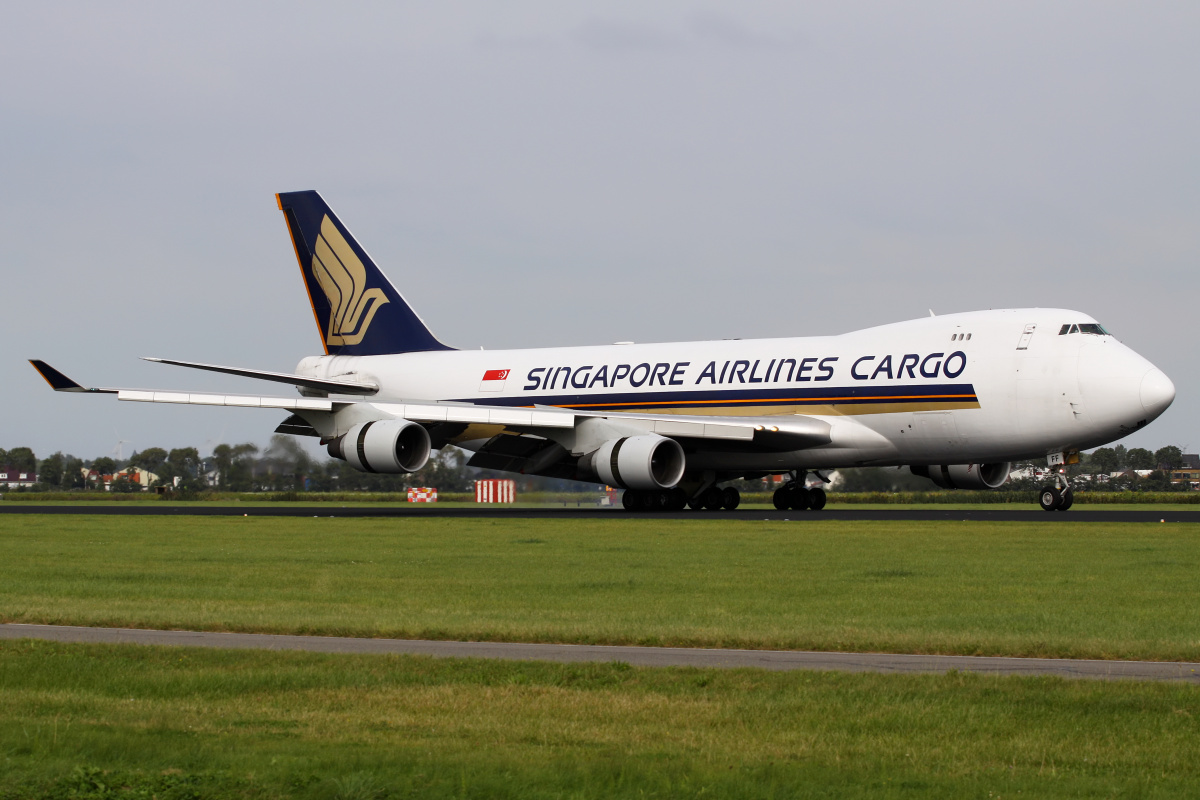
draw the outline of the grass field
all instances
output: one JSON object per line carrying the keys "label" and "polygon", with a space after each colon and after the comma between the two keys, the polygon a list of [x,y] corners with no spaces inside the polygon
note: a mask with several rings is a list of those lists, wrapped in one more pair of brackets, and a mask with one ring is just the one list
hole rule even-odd
{"label": "grass field", "polygon": [[649,519],[593,520],[68,517],[35,515],[0,518],[0,620],[16,622],[424,638],[1075,657],[1200,660],[1200,594],[1195,591],[1200,555],[1200,528],[1188,524],[1022,523],[914,523],[668,521]]}
{"label": "grass field", "polygon": [[[1188,685],[951,675],[901,676],[744,670],[642,669],[620,664],[545,664],[420,658],[61,644],[0,641],[0,798],[771,797],[1185,797],[1200,794],[1200,688]],[[0,618],[11,621],[259,631],[550,641],[658,643],[973,653],[1197,659],[1200,654],[1200,604],[1194,588],[1200,545],[1198,526],[1029,523],[722,522],[713,520],[507,520],[32,516],[0,517]]]}
{"label": "grass field", "polygon": [[303,797],[607,798],[612,797],[1188,797],[1200,786],[1200,694],[1191,686],[970,676],[896,676],[634,668],[619,664],[564,665],[393,657],[0,642],[0,797],[94,798]]}

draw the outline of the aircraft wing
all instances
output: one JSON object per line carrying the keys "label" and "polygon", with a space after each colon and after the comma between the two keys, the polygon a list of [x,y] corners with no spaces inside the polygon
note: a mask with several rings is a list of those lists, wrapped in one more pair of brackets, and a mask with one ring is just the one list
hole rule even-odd
{"label": "aircraft wing", "polygon": [[710,439],[750,443],[770,450],[790,450],[830,443],[829,424],[816,418],[801,416],[767,417],[730,417],[604,412],[540,406],[514,407],[460,403],[384,403],[362,400],[209,393],[121,388],[89,388],[77,383],[43,361],[31,360],[32,364],[56,391],[114,394],[123,401],[271,409],[298,412],[334,413],[351,405],[369,405],[381,418],[394,417],[425,424],[436,423],[496,425],[518,432],[536,434],[539,429],[571,429],[584,420],[594,418],[608,419],[634,429],[673,438]]}

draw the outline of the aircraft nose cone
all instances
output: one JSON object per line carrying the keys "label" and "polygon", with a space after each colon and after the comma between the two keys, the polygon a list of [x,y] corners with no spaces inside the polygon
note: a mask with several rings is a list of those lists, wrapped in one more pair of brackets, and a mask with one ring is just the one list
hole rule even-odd
{"label": "aircraft nose cone", "polygon": [[1140,398],[1143,408],[1153,417],[1159,416],[1172,403],[1175,397],[1175,387],[1172,381],[1158,368],[1153,368],[1146,373],[1142,379],[1140,387]]}

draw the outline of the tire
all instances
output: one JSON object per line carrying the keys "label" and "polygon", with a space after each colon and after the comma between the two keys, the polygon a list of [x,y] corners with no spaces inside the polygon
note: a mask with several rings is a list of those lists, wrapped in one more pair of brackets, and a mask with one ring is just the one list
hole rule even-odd
{"label": "tire", "polygon": [[726,487],[722,492],[722,507],[726,510],[735,510],[740,504],[740,493],[735,487]]}
{"label": "tire", "polygon": [[1039,503],[1044,511],[1053,511],[1061,503],[1061,495],[1059,491],[1056,487],[1046,486],[1039,491]]}
{"label": "tire", "polygon": [[713,511],[720,510],[723,503],[723,491],[714,485],[705,491],[704,496],[704,509]]}
{"label": "tire", "polygon": [[810,489],[810,509],[814,511],[819,511],[823,509],[827,502],[827,494],[823,489],[819,488]]}
{"label": "tire", "polygon": [[786,487],[782,487],[775,490],[772,497],[774,507],[778,510],[786,510],[790,508],[791,502],[791,498]]}
{"label": "tire", "polygon": [[798,487],[792,494],[791,503],[791,509],[801,511],[809,509],[811,506],[813,498],[810,490]]}
{"label": "tire", "polygon": [[645,498],[645,506],[647,511],[658,512],[667,510],[670,502],[670,497],[668,492],[664,490],[654,490],[646,493]]}
{"label": "tire", "polygon": [[622,504],[623,508],[629,511],[641,511],[643,508],[641,493],[635,490],[626,490],[622,497]]}
{"label": "tire", "polygon": [[1073,492],[1069,487],[1062,491],[1059,504],[1055,509],[1059,511],[1065,511],[1071,508],[1073,504]]}
{"label": "tire", "polygon": [[704,495],[702,494],[694,496],[686,500],[686,505],[693,510],[702,510],[704,506],[703,501]]}
{"label": "tire", "polygon": [[676,487],[668,491],[668,499],[667,510],[672,511],[682,511],[688,504],[688,499],[686,493],[681,489]]}

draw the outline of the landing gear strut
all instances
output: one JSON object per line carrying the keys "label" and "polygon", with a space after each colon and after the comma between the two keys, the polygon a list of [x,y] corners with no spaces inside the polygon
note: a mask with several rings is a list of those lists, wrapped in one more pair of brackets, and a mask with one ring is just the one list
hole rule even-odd
{"label": "landing gear strut", "polygon": [[1055,475],[1055,484],[1043,487],[1039,493],[1039,503],[1044,511],[1065,511],[1072,507],[1073,501],[1073,492],[1069,482],[1064,475],[1064,470],[1058,470]]}
{"label": "landing gear strut", "polygon": [[826,492],[819,487],[809,488],[805,486],[808,474],[806,470],[793,474],[791,480],[774,492],[772,500],[776,510],[808,510],[819,511],[825,507],[827,500]]}

